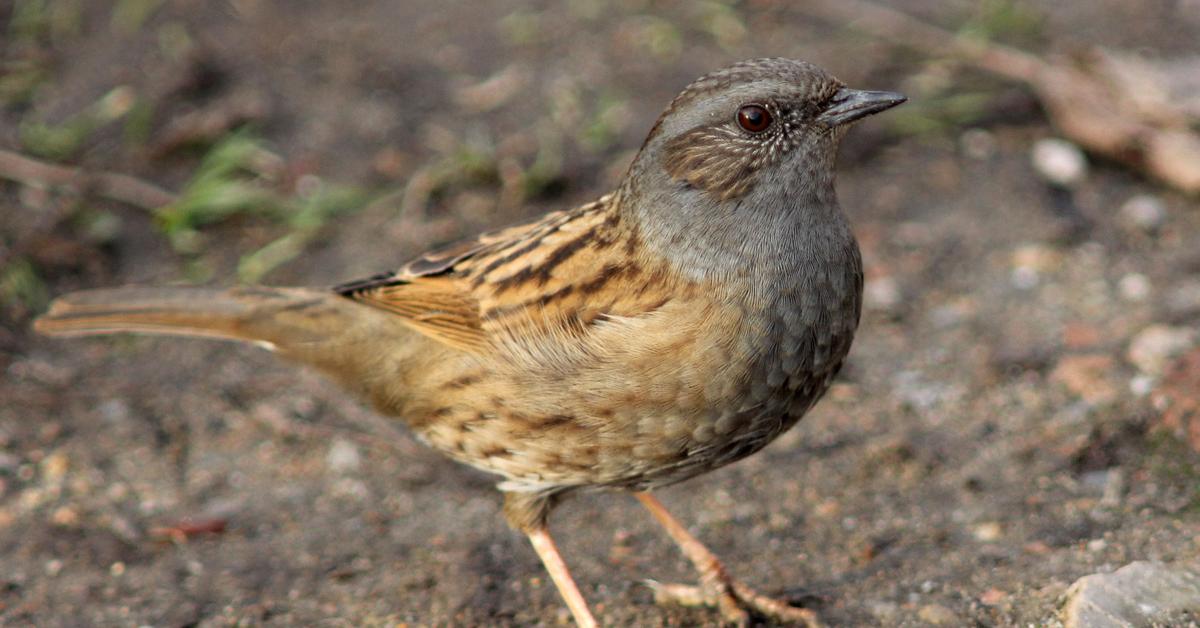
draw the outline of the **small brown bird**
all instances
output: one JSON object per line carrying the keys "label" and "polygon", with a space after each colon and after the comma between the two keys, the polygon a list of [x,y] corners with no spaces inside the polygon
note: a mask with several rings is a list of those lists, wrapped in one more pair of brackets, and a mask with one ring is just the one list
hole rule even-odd
{"label": "small brown bird", "polygon": [[646,491],[705,473],[754,453],[796,423],[823,394],[843,363],[859,321],[863,275],[858,247],[834,194],[834,163],[839,142],[851,122],[904,102],[900,94],[849,89],[824,70],[805,62],[777,58],[746,61],[697,79],[678,95],[654,125],[619,188],[594,202],[421,255],[397,271],[328,289],[280,288],[118,288],[74,293],[57,300],[35,326],[42,333],[67,336],[127,332],[222,338],[252,342],[299,362],[315,366],[370,400],[381,413],[402,418],[427,444],[461,462],[500,476],[507,522],[527,535],[580,626],[596,624],[547,531],[547,515],[560,498],[579,489],[614,488],[632,489],[700,571],[700,586],[657,585],[658,599],[717,606],[727,621],[745,625],[752,611],[784,620],[816,624],[814,613],[759,594],[740,583]]}

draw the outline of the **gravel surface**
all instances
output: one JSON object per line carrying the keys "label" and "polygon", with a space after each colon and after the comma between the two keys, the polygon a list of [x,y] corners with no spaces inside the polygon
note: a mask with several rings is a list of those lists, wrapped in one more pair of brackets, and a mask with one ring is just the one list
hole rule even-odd
{"label": "gravel surface", "polygon": [[[1187,416],[1162,423],[1161,382],[1197,381],[1177,369],[1200,343],[1200,205],[1108,163],[1087,163],[1066,183],[1050,183],[1035,164],[1035,145],[1056,137],[1028,92],[940,59],[921,58],[771,0],[735,4],[584,0],[563,3],[384,1],[350,3],[174,0],[163,3],[58,1],[48,5],[79,10],[78,20],[19,40],[21,9],[37,2],[0,3],[0,95],[5,68],[45,67],[35,93],[0,106],[0,147],[27,151],[31,123],[63,127],[119,88],[137,104],[112,120],[99,120],[65,163],[131,174],[173,190],[184,190],[212,142],[245,117],[277,158],[274,190],[291,197],[322,183],[353,186],[380,199],[310,231],[300,254],[265,275],[264,283],[320,285],[373,274],[453,237],[592,199],[616,182],[659,110],[692,78],[738,59],[775,54],[815,61],[856,87],[905,91],[911,103],[854,130],[843,151],[838,189],[865,252],[868,308],[845,374],[806,420],[755,457],[660,493],[665,503],[748,583],[814,607],[831,625],[1025,625],[1059,621],[1063,597],[1075,579],[1138,561],[1177,563],[1200,551],[1200,456],[1186,438]],[[160,282],[234,283],[240,258],[295,230],[295,224],[246,212],[201,228],[190,246],[173,245],[150,213],[128,205],[0,181],[0,300],[0,623],[7,625],[560,625],[570,620],[529,546],[505,527],[492,479],[442,459],[311,372],[282,364],[253,348],[210,342],[131,338],[61,341],[32,336],[28,324],[48,295],[91,286]],[[688,581],[691,568],[627,494],[595,494],[568,500],[550,523],[596,615],[607,625],[696,625],[716,622],[714,611],[656,607],[642,580]],[[1194,53],[1200,18],[1196,2],[1106,2],[1086,3],[901,2],[899,6],[946,27],[968,24],[1035,52],[1074,51],[1086,42],[1164,56]],[[37,279],[14,284],[18,262]],[[144,21],[127,16],[139,5],[151,9]]]}

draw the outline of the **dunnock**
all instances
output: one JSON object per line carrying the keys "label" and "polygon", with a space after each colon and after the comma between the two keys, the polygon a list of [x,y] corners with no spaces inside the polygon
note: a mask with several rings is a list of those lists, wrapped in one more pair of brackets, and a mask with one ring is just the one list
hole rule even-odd
{"label": "dunnock", "polygon": [[580,626],[596,624],[547,531],[547,515],[560,498],[579,489],[618,488],[633,490],[701,572],[701,586],[657,585],[658,598],[717,605],[727,620],[745,624],[749,609],[785,620],[816,623],[813,613],[761,595],[732,579],[718,560],[646,491],[712,470],[756,452],[794,424],[823,394],[843,363],[859,321],[863,275],[858,247],[834,194],[836,147],[851,122],[905,101],[900,94],[851,90],[824,70],[804,62],[776,58],[746,61],[700,78],[678,95],[656,122],[618,189],[592,203],[481,236],[419,257],[397,271],[332,288],[119,288],[76,293],[58,299],[35,328],[54,336],[131,332],[223,338],[253,342],[296,361],[315,366],[372,401],[379,412],[402,418],[424,442],[458,461],[500,475],[508,523],[528,536]]}

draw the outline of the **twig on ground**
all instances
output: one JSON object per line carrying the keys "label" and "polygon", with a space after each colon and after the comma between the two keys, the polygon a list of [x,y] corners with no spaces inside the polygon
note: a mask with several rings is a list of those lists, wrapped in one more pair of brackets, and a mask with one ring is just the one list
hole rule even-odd
{"label": "twig on ground", "polygon": [[1009,47],[976,38],[959,35],[890,8],[867,0],[813,0],[805,5],[808,11],[818,14],[824,19],[845,24],[887,41],[932,55],[954,54],[976,66],[1011,79],[1029,83],[1035,82],[1039,72],[1045,69],[1046,63],[1034,55]]}
{"label": "twig on ground", "polygon": [[[1200,135],[1194,130],[1200,121],[1189,107],[1189,95],[1176,91],[1184,82],[1178,78],[1196,70],[1200,60],[1183,59],[1184,63],[1151,62],[1129,53],[1096,48],[1077,55],[1043,58],[1003,45],[956,34],[869,0],[815,0],[805,4],[806,10],[828,20],[858,28],[878,38],[932,55],[953,55],[978,68],[1029,85],[1044,106],[1052,122],[1065,137],[1092,152],[1141,171],[1185,193],[1200,194]],[[1158,98],[1148,98],[1146,94],[1163,94]]]}
{"label": "twig on ground", "polygon": [[109,172],[91,172],[84,169],[46,163],[12,151],[0,149],[0,178],[15,181],[26,185],[68,187],[81,194],[92,193],[105,198],[125,203],[148,210],[153,210],[172,203],[177,199],[175,194],[156,185],[128,175]]}

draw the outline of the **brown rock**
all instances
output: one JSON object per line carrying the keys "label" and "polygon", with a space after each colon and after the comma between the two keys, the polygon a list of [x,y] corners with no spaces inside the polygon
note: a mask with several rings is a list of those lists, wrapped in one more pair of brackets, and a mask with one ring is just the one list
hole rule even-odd
{"label": "brown rock", "polygon": [[1187,442],[1194,451],[1200,452],[1200,347],[1184,355],[1169,366],[1161,384],[1151,397],[1153,404],[1161,413],[1155,422],[1157,427],[1169,431]]}
{"label": "brown rock", "polygon": [[987,606],[997,606],[1006,600],[1008,596],[1007,592],[996,588],[992,588],[985,591],[980,597],[980,602]]}
{"label": "brown rock", "polygon": [[950,609],[939,604],[929,604],[922,607],[918,612],[918,617],[921,621],[930,625],[947,626],[961,624],[961,619]]}
{"label": "brown rock", "polygon": [[1116,368],[1116,362],[1112,357],[1102,354],[1085,354],[1083,355],[1067,355],[1060,360],[1050,375],[1050,380],[1062,385],[1071,392],[1079,396],[1089,403],[1096,405],[1111,403],[1119,397],[1119,388],[1112,382],[1111,374]]}
{"label": "brown rock", "polygon": [[1065,325],[1063,331],[1063,341],[1066,348],[1074,350],[1087,349],[1094,347],[1102,343],[1104,339],[1104,335],[1099,327],[1085,323],[1079,322],[1072,322]]}

